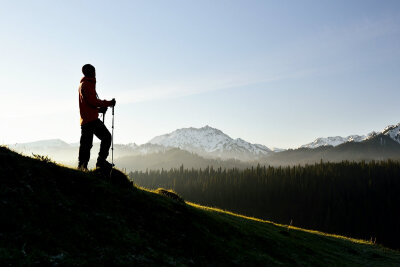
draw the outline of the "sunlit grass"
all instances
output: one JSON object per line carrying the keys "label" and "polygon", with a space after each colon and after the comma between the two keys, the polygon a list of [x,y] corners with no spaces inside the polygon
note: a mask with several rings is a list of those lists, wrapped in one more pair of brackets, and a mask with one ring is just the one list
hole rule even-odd
{"label": "sunlit grass", "polygon": [[[315,230],[306,229],[290,225],[281,224],[270,221],[248,216],[243,215],[229,211],[214,207],[205,206],[191,202],[185,200],[185,203],[191,206],[202,210],[216,212],[222,214],[229,215],[261,223],[273,225],[279,227],[281,227],[286,230],[295,230],[314,234],[322,236],[337,238],[353,242],[353,243],[369,245],[375,245],[372,241],[363,240],[334,234],[327,233]],[[157,194],[156,190],[153,190],[135,185],[138,188],[144,191]]]}
{"label": "sunlit grass", "polygon": [[225,210],[213,207],[209,207],[186,201],[187,204],[194,207],[205,210],[210,211],[211,211],[223,214],[228,214],[232,216],[243,218],[249,220],[258,222],[263,223],[270,224],[287,229],[296,230],[310,233],[319,235],[332,237],[347,240],[355,243],[373,245],[373,242],[364,240],[347,237],[340,235],[331,234],[322,232],[315,230],[311,230],[293,226],[291,225],[287,225],[281,224],[266,220],[258,219],[260,218],[251,217],[235,213]]}

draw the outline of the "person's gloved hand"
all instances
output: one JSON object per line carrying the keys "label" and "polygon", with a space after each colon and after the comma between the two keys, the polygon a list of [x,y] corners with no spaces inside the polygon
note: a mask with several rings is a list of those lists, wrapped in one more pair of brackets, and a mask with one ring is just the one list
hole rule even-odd
{"label": "person's gloved hand", "polygon": [[99,113],[106,113],[106,112],[108,108],[106,107],[100,107],[99,109]]}
{"label": "person's gloved hand", "polygon": [[112,101],[111,106],[115,106],[116,105],[116,101],[114,97],[111,101],[111,103]]}

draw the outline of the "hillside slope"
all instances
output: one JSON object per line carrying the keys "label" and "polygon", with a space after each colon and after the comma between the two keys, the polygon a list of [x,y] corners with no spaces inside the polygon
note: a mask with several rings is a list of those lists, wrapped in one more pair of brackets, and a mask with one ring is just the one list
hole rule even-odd
{"label": "hillside slope", "polygon": [[125,180],[116,180],[123,174],[116,172],[112,180],[102,178],[96,171],[85,173],[62,167],[52,163],[21,156],[1,146],[0,149],[0,266],[31,265],[45,266],[50,265],[88,265],[101,266],[138,264],[143,265],[276,265],[330,265],[395,266],[400,264],[400,253],[362,241],[325,235],[320,233],[287,227],[180,202],[161,195],[136,188]]}

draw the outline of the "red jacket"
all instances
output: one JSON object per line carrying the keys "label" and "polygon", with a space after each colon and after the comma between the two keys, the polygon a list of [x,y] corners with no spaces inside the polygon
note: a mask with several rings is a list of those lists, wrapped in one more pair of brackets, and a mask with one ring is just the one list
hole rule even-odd
{"label": "red jacket", "polygon": [[79,91],[79,96],[80,120],[80,124],[82,125],[95,120],[98,119],[98,108],[103,107],[107,107],[112,105],[112,101],[102,100],[98,99],[95,87],[96,87],[96,78],[83,77],[80,82]]}

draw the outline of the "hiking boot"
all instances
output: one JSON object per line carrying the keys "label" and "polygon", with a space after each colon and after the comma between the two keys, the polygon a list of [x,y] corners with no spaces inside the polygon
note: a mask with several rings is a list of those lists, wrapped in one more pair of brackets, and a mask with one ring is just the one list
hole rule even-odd
{"label": "hiking boot", "polygon": [[110,169],[115,165],[113,164],[112,164],[105,160],[98,160],[96,164],[96,168],[101,168]]}
{"label": "hiking boot", "polygon": [[85,172],[88,172],[88,170],[87,166],[83,165],[79,165],[78,168],[78,170]]}

